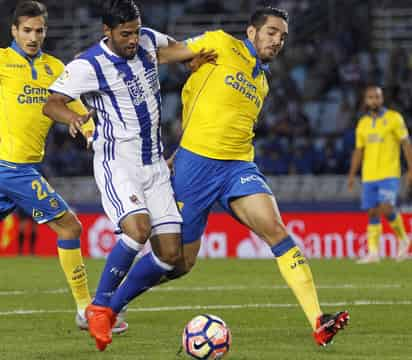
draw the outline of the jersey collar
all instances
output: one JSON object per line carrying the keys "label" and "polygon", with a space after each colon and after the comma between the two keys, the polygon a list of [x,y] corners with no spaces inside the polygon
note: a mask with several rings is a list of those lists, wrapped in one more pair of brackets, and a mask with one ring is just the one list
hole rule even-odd
{"label": "jersey collar", "polygon": [[[387,112],[387,108],[385,107],[381,107],[378,112],[376,118],[380,118],[381,117]],[[372,118],[374,118],[374,117],[370,111],[366,114]]]}
{"label": "jersey collar", "polygon": [[34,57],[31,57],[26,54],[17,43],[14,39],[10,47],[19,54],[26,59],[31,63],[35,61],[34,60],[40,57],[41,57],[42,53],[41,49]]}
{"label": "jersey collar", "polygon": [[256,49],[252,43],[249,39],[244,39],[244,43],[247,48],[252,56],[256,59],[256,64],[254,68],[252,73],[252,77],[255,78],[259,75],[261,71],[266,72],[264,71],[269,71],[269,65],[265,64],[263,64],[259,58],[258,58]]}
{"label": "jersey collar", "polygon": [[10,47],[16,52],[23,57],[28,61],[31,68],[32,75],[32,79],[37,80],[38,74],[37,76],[37,72],[34,66],[34,61],[42,56],[42,54],[43,54],[41,50],[33,57],[28,56],[20,47],[14,39]]}

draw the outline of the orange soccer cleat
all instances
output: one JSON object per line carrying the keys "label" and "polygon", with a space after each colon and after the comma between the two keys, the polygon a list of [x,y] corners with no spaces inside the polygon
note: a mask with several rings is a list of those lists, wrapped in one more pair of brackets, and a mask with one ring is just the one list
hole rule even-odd
{"label": "orange soccer cleat", "polygon": [[90,335],[95,338],[96,346],[100,351],[104,351],[108,344],[112,343],[112,328],[116,321],[116,315],[111,308],[91,304],[87,306],[85,313],[88,322],[89,330]]}
{"label": "orange soccer cleat", "polygon": [[316,324],[316,329],[313,333],[313,336],[317,344],[321,346],[325,346],[330,343],[339,330],[343,330],[347,324],[349,320],[349,314],[346,310],[342,312],[339,312],[333,315],[331,314],[325,314],[318,317]]}

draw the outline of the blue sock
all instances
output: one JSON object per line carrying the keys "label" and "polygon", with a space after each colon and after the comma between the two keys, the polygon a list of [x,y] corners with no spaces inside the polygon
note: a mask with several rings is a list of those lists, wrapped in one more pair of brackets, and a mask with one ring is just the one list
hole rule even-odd
{"label": "blue sock", "polygon": [[138,252],[138,251],[129,247],[123,240],[119,240],[113,248],[108,257],[100,279],[93,304],[103,306],[109,306],[111,297],[129,270]]}
{"label": "blue sock", "polygon": [[286,253],[288,251],[296,246],[296,245],[291,236],[288,236],[282,240],[277,244],[272,247],[271,246],[272,253],[276,256],[274,257],[279,257]]}
{"label": "blue sock", "polygon": [[[368,223],[371,225],[376,225],[380,224],[381,220],[380,217],[369,217]],[[396,215],[395,213],[395,217],[396,219]]]}
{"label": "blue sock", "polygon": [[159,260],[156,261],[153,254],[149,253],[142,257],[133,267],[128,274],[127,278],[116,291],[112,297],[110,304],[110,306],[115,313],[119,313],[122,308],[132,300],[150,288],[157,284],[163,275],[172,269],[172,267],[165,264],[159,264]]}
{"label": "blue sock", "polygon": [[397,215],[397,214],[398,213],[394,212],[387,217],[388,221],[393,222],[395,219],[396,221]]}

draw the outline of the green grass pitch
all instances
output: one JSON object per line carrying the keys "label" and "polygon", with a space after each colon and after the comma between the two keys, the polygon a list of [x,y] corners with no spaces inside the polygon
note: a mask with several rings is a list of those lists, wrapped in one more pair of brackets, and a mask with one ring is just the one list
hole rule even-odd
{"label": "green grass pitch", "polygon": [[[273,260],[200,260],[193,272],[184,278],[164,285],[143,295],[131,304],[127,317],[130,327],[128,333],[113,337],[113,342],[104,353],[98,352],[88,333],[77,330],[74,323],[74,305],[56,258],[0,258],[0,360],[88,360],[99,359],[122,360],[173,360],[185,359],[184,355],[177,355],[180,344],[182,330],[187,322],[197,314],[210,313],[222,317],[231,329],[233,337],[232,348],[227,358],[241,360],[263,359],[268,360],[286,359],[311,360],[412,359],[412,261],[398,262],[388,260],[372,265],[357,265],[351,260],[312,260],[311,265],[318,288],[323,310],[329,312],[346,309],[350,311],[351,319],[349,327],[337,336],[333,345],[326,348],[317,347],[311,337],[311,331],[305,318],[294,297],[281,278]],[[95,289],[103,260],[87,260],[90,288]]]}

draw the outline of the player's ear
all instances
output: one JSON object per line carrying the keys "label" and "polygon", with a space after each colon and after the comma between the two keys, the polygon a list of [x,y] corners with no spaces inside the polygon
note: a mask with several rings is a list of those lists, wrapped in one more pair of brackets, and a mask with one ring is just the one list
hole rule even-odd
{"label": "player's ear", "polygon": [[247,36],[249,40],[254,41],[256,34],[256,29],[253,25],[249,25],[246,30]]}
{"label": "player's ear", "polygon": [[103,32],[106,37],[111,38],[111,28],[108,26],[104,24],[103,27]]}
{"label": "player's ear", "polygon": [[15,38],[17,34],[17,27],[14,23],[11,28],[11,32],[14,39]]}

